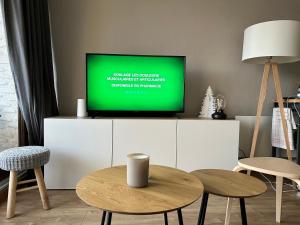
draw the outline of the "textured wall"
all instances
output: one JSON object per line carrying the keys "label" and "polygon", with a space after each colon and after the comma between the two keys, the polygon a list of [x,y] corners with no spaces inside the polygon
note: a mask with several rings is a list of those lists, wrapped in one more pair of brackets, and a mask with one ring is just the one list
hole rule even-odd
{"label": "textured wall", "polygon": [[[62,115],[76,114],[76,98],[85,97],[85,52],[137,54],[187,55],[186,96],[186,116],[195,116],[200,109],[201,101],[209,84],[216,92],[222,94],[227,98],[228,106],[226,110],[231,117],[238,115],[255,115],[261,77],[263,66],[241,63],[243,36],[244,29],[253,24],[269,20],[288,19],[300,20],[300,0],[281,0],[50,0],[53,34],[53,40],[57,66],[59,107]],[[297,87],[300,82],[300,63],[280,66],[283,95],[295,95]],[[270,115],[274,96],[273,89],[271,89],[264,115]]]}
{"label": "textured wall", "polygon": [[14,84],[11,72],[7,53],[7,49],[4,30],[3,27],[2,15],[0,10],[0,116],[1,114],[0,121],[0,151],[5,149],[11,147],[17,146],[18,142],[18,138],[17,134],[18,132],[17,128],[18,124],[17,109],[17,101],[16,97]]}

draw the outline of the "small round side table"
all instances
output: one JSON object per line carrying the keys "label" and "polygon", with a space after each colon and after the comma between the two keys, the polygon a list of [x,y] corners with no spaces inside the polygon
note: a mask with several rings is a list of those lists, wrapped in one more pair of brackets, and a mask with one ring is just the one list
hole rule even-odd
{"label": "small round side table", "polygon": [[105,225],[106,215],[108,212],[107,225],[111,225],[112,213],[139,215],[164,214],[165,225],[168,225],[168,218],[167,213],[171,211],[177,211],[178,215],[179,224],[183,225],[183,221],[181,209],[191,204],[200,198],[203,192],[203,186],[197,177],[180,170],[164,166],[150,165],[149,186],[142,188],[132,188],[127,185],[126,178],[126,166],[120,166],[103,169],[90,174],[80,180],[76,187],[76,192],[80,199],[89,205],[103,210],[101,225]]}
{"label": "small round side table", "polygon": [[[198,221],[198,225],[204,225],[205,218],[207,205],[209,194],[212,194],[224,197],[233,198],[239,198],[240,202],[240,206],[242,222],[243,225],[247,225],[247,218],[245,204],[245,198],[255,197],[262,194],[266,192],[267,188],[266,184],[258,179],[241,173],[231,171],[215,169],[206,169],[202,170],[198,170],[191,173],[200,179],[204,186],[204,192],[200,209]],[[225,225],[229,223],[229,221],[225,221]]]}

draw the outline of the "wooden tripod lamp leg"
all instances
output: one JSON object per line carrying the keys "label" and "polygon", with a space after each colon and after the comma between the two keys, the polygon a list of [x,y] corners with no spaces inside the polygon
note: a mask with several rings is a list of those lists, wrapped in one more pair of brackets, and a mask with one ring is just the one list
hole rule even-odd
{"label": "wooden tripod lamp leg", "polygon": [[258,134],[259,133],[260,121],[264,103],[266,98],[268,81],[270,69],[270,63],[266,63],[264,67],[264,70],[262,79],[260,92],[257,110],[255,127],[254,130],[252,141],[250,156],[251,158],[254,157],[256,146]]}
{"label": "wooden tripod lamp leg", "polygon": [[283,102],[282,92],[281,88],[279,75],[278,64],[272,63],[272,71],[275,87],[276,94],[279,107],[281,116],[283,130],[284,132],[285,143],[286,143],[288,159],[292,161],[292,157],[290,145],[287,126],[285,114]]}

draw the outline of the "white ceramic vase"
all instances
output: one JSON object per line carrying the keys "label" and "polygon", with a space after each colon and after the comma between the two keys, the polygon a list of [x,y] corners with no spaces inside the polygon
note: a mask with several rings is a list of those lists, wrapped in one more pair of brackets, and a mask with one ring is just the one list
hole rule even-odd
{"label": "white ceramic vase", "polygon": [[138,188],[145,187],[148,185],[149,169],[149,165],[150,157],[147,155],[140,153],[135,153],[127,155],[127,182],[128,186]]}
{"label": "white ceramic vase", "polygon": [[87,116],[86,107],[86,103],[85,99],[77,99],[77,117],[82,118],[82,117],[86,117]]}

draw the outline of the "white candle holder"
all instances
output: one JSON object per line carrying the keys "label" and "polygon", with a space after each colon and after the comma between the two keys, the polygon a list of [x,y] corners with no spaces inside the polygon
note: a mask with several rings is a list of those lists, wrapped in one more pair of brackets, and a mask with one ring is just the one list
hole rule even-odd
{"label": "white candle holder", "polygon": [[148,184],[149,170],[149,166],[150,156],[140,153],[135,153],[127,155],[127,182],[128,186],[137,188],[146,187]]}
{"label": "white candle holder", "polygon": [[86,107],[86,103],[85,99],[77,99],[77,117],[82,118],[87,116]]}

